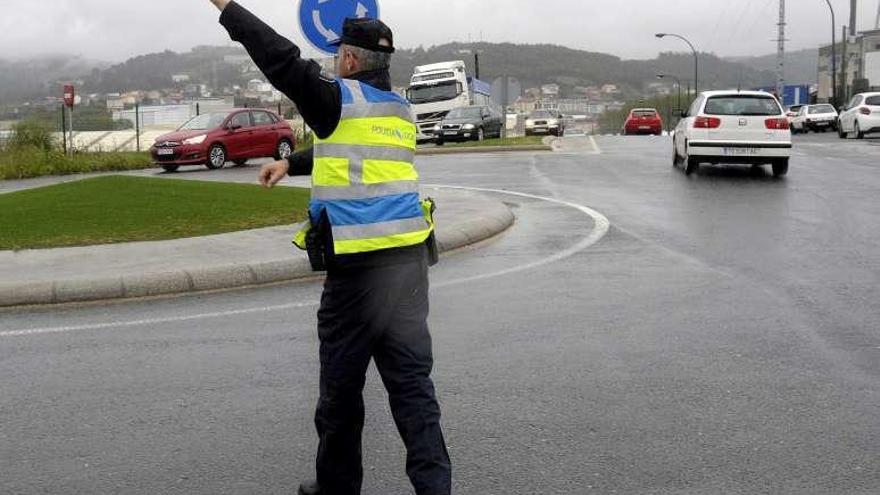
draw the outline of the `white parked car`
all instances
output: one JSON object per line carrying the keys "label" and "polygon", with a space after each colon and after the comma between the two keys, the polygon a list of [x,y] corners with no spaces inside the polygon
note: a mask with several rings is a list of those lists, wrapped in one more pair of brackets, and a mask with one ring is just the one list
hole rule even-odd
{"label": "white parked car", "polygon": [[792,133],[805,133],[810,131],[823,132],[829,130],[836,130],[837,126],[838,113],[831,104],[814,104],[801,107],[791,122],[791,129]]}
{"label": "white parked car", "polygon": [[838,122],[838,134],[841,138],[845,138],[852,132],[857,139],[862,139],[866,133],[876,132],[880,131],[880,92],[871,92],[869,93],[862,93],[854,95],[848,103],[841,111]]}
{"label": "white parked car", "polygon": [[560,136],[564,135],[565,129],[565,122],[561,115],[556,110],[536,110],[525,120],[525,132],[526,136],[542,134],[551,134],[556,136]]}
{"label": "white parked car", "polygon": [[696,171],[701,163],[733,163],[757,165],[771,164],[774,176],[784,176],[788,171],[792,145],[791,133],[786,113],[773,95],[760,91],[704,91],[683,115],[674,133],[673,144],[674,165],[684,165],[686,175]]}

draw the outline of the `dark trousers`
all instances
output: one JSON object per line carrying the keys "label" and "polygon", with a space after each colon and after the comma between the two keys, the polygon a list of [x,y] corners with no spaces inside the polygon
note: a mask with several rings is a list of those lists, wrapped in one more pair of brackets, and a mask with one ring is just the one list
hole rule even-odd
{"label": "dark trousers", "polygon": [[440,411],[430,375],[433,363],[431,341],[427,326],[428,306],[428,269],[426,259],[404,264],[331,272],[326,279],[318,316],[321,367],[320,394],[315,421],[319,438],[317,458],[317,477],[324,493],[332,495],[359,495],[363,476],[361,438],[364,420],[363,388],[369,361],[373,358],[388,393],[393,417],[407,450],[407,473],[418,495],[448,495],[451,491],[451,467],[440,425]]}

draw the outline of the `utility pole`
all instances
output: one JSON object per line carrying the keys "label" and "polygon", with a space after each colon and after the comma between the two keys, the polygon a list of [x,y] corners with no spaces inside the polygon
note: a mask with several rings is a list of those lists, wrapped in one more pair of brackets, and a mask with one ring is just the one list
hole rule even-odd
{"label": "utility pole", "polygon": [[848,102],[849,98],[848,77],[847,70],[848,72],[848,30],[847,32],[848,26],[844,25],[842,28],[843,50],[842,60],[841,79],[839,87],[843,97],[842,101]]}
{"label": "utility pole", "polygon": [[875,29],[880,29],[880,3],[878,3],[878,8],[875,20]]}
{"label": "utility pole", "polygon": [[480,78],[480,68],[479,53],[475,51],[474,54],[475,74],[475,78],[479,80]]}
{"label": "utility pole", "polygon": [[780,101],[783,101],[783,95],[785,83],[784,71],[785,59],[785,33],[786,23],[785,0],[779,0],[778,44],[777,65],[777,83],[776,87],[777,95]]}

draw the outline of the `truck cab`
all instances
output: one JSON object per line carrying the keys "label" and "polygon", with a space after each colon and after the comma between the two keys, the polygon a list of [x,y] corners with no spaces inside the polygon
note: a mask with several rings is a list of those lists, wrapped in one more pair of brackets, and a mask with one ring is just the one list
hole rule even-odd
{"label": "truck cab", "polygon": [[488,105],[491,94],[491,86],[475,79],[469,78],[466,73],[466,64],[462,61],[451,61],[415,67],[406,95],[415,113],[418,133],[417,138],[419,142],[435,140],[434,129],[452,109],[473,105]]}

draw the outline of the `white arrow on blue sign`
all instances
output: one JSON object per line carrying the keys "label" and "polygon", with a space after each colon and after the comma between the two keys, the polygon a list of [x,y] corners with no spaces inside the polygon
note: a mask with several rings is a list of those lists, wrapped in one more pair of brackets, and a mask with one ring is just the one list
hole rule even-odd
{"label": "white arrow on blue sign", "polygon": [[344,20],[349,17],[365,18],[364,17],[379,19],[379,9],[377,0],[301,0],[299,10],[299,19],[301,30],[308,41],[318,49],[328,54],[336,54],[338,47],[329,45],[341,36]]}

